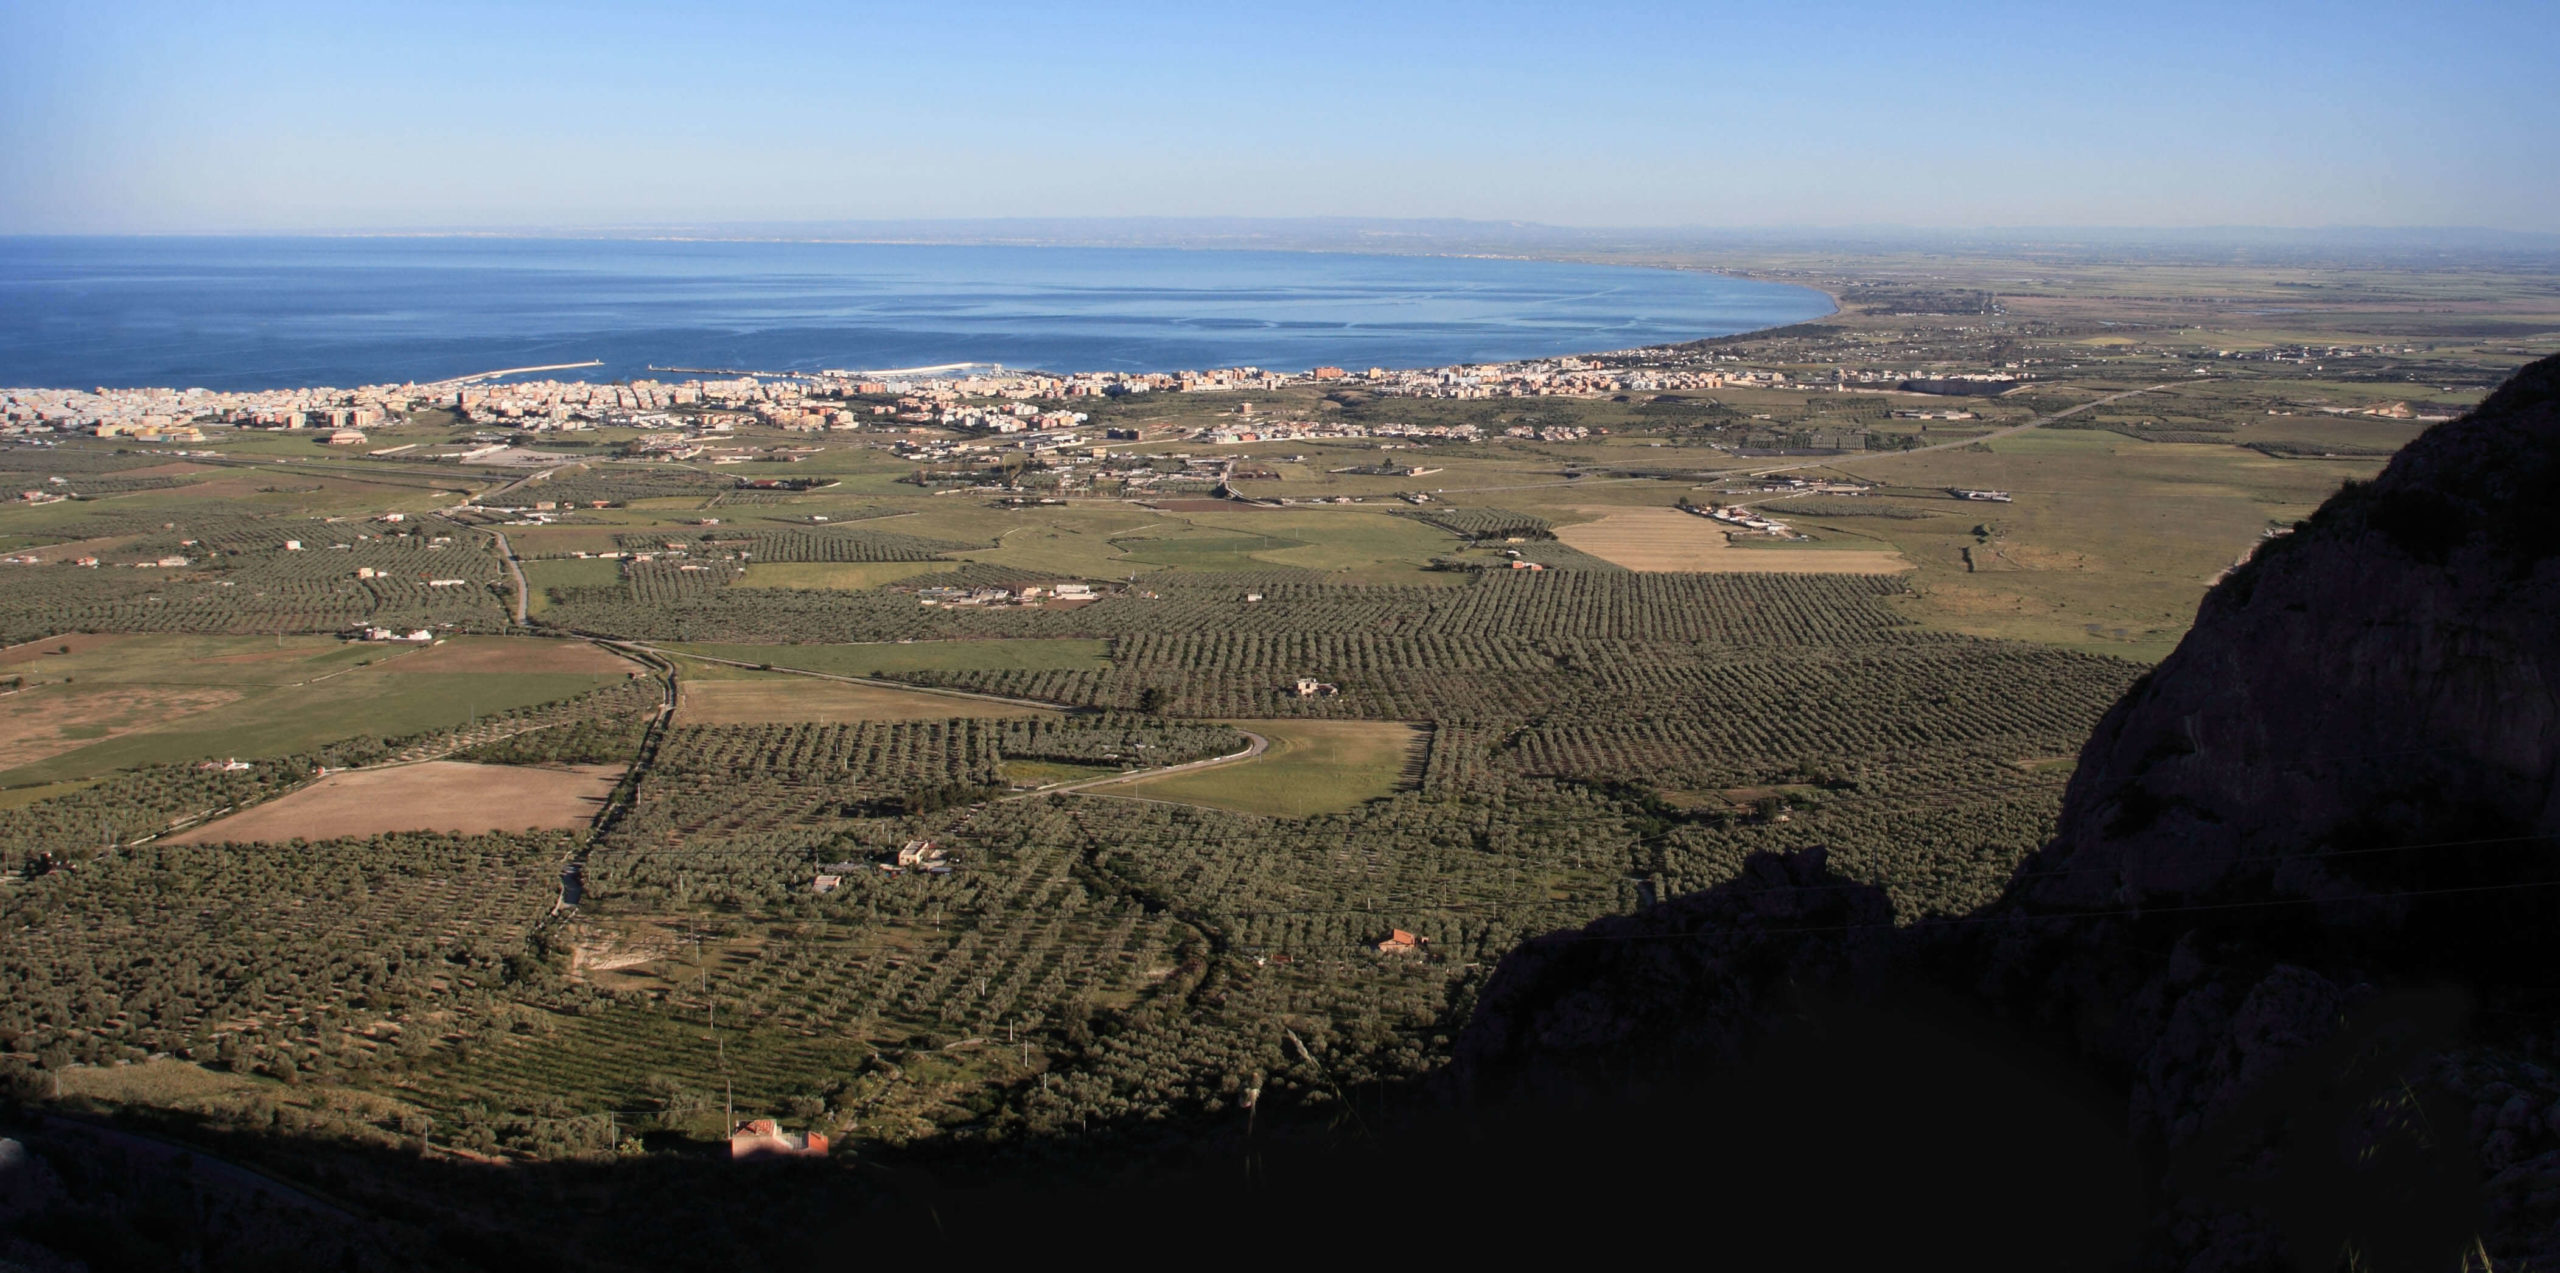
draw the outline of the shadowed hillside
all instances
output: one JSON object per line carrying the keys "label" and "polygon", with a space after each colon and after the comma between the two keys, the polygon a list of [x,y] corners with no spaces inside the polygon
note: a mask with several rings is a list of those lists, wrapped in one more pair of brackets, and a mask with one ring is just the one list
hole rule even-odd
{"label": "shadowed hillside", "polygon": [[[2418,439],[2373,483],[2351,486],[2209,593],[2185,642],[2111,711],[2083,751],[2056,840],[2022,865],[1998,903],[1962,919],[1891,931],[1871,891],[1828,873],[1817,855],[1761,860],[1735,884],[1524,946],[1495,975],[1459,1048],[1456,1084],[1476,1102],[1587,1100],[1704,1085],[1811,1032],[1902,1015],[1912,1044],[1944,1031],[2054,1059],[2103,1089],[2150,1200],[2139,1263],[2198,1268],[2325,1267],[2352,1254],[2368,1268],[2454,1267],[2465,1251],[2541,1267],[2560,1255],[2560,1083],[2547,1064],[2555,1020],[2550,978],[2560,885],[2560,359],[2530,366],[2474,413]],[[1770,1092],[1836,1133],[1839,1096],[1809,1083]],[[2027,1113],[2024,1094],[1980,1113],[1995,1128]]]}

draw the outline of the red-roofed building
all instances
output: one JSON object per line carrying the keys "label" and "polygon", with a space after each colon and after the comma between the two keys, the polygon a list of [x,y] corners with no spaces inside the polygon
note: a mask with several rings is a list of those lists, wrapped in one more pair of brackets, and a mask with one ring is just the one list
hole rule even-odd
{"label": "red-roofed building", "polygon": [[766,1157],[825,1157],[829,1151],[828,1138],[822,1133],[795,1134],[783,1132],[773,1119],[757,1119],[739,1124],[733,1131],[730,1141],[732,1160]]}

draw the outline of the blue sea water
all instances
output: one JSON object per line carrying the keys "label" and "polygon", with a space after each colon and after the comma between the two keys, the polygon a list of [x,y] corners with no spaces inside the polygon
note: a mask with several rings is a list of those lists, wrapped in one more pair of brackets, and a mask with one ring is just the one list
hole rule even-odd
{"label": "blue sea water", "polygon": [[1295,371],[1318,365],[1415,367],[1598,351],[1713,336],[1807,320],[1830,312],[1829,299],[1808,289],[1701,273],[1514,260],[1283,252],[752,242],[450,238],[0,238],[0,385],[66,387],[153,385],[226,389],[428,381],[508,367],[603,360],[573,376],[600,381],[648,376],[649,365],[763,370],[882,369],[973,361],[1058,371],[1153,371],[1247,365]]}

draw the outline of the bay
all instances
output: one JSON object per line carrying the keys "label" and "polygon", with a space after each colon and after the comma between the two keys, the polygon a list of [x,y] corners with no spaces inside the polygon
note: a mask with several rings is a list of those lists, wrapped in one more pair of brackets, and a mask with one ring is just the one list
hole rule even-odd
{"label": "bay", "polygon": [[966,362],[1055,371],[1159,371],[1246,365],[1297,372],[1316,365],[1423,367],[1601,351],[1721,335],[1808,320],[1832,311],[1828,297],[1810,289],[1698,272],[1480,258],[1215,250],[522,238],[0,238],[0,386],[160,386],[229,389],[430,381],[502,368],[601,360],[566,377],[603,381],[651,377],[651,366],[769,371],[874,370]]}

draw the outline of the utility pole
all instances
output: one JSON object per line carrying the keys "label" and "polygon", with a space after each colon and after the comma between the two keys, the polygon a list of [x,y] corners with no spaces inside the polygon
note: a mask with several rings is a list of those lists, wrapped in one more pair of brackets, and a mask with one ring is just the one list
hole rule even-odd
{"label": "utility pole", "polygon": [[729,1128],[735,1128],[733,1082],[725,1060],[725,1040],[719,1035],[716,1020],[716,998],[706,994],[710,1005],[711,1027],[715,1044],[715,1053],[724,1084],[724,1119]]}

